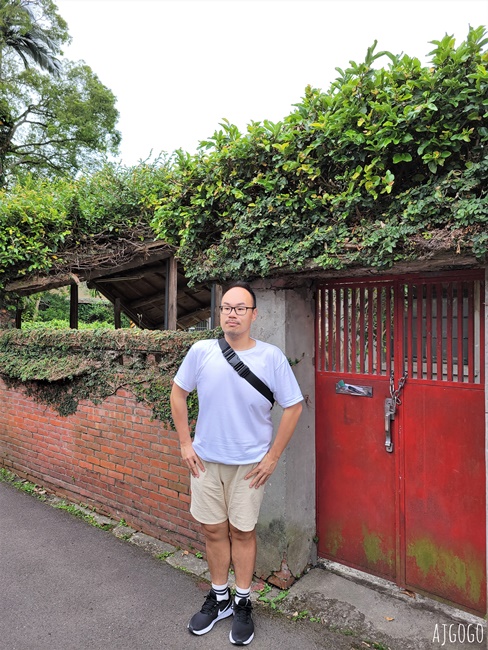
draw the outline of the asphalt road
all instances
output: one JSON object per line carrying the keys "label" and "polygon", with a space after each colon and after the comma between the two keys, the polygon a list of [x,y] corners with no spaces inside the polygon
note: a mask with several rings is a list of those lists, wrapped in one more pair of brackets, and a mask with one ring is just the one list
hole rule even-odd
{"label": "asphalt road", "polygon": [[[100,649],[147,650],[166,648],[170,650],[217,649],[233,647],[228,639],[232,619],[219,622],[209,634],[199,637],[192,636],[186,629],[187,622],[203,602],[208,586],[199,582],[196,578],[157,560],[141,548],[120,540],[110,533],[93,527],[85,522],[0,482],[0,648],[12,650],[96,650]],[[294,622],[266,607],[256,606],[254,618],[256,627],[255,639],[250,646],[255,650],[319,650],[350,650],[353,645],[347,637],[330,632],[321,625],[305,621]]]}

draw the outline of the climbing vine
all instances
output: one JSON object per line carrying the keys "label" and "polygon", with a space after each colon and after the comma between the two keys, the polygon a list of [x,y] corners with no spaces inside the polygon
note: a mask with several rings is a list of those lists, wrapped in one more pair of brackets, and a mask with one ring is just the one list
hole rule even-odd
{"label": "climbing vine", "polygon": [[338,70],[338,76],[327,92],[307,87],[303,98],[281,122],[252,122],[244,134],[226,120],[193,156],[180,150],[157,161],[130,168],[109,165],[89,177],[50,183],[32,178],[0,195],[0,288],[11,278],[34,273],[66,273],[82,266],[110,265],[142,252],[144,242],[159,238],[176,252],[191,283],[213,279],[270,277],[285,270],[343,268],[354,265],[384,267],[440,249],[469,254],[483,262],[488,254],[488,60],[486,30],[471,28],[465,41],[458,46],[450,35],[433,42],[430,66],[422,66],[418,58],[377,51],[374,43],[362,63]]}
{"label": "climbing vine", "polygon": [[[486,29],[470,29],[466,40],[458,46],[450,35],[433,42],[430,66],[422,66],[418,58],[376,51],[376,43],[368,50],[363,64],[350,63],[326,92],[309,87],[292,112],[280,122],[252,122],[244,134],[226,120],[193,156],[182,151],[132,168],[109,164],[89,177],[49,182],[31,177],[0,195],[0,318],[8,281],[25,275],[66,274],[89,268],[111,268],[143,253],[145,244],[159,238],[180,258],[190,283],[217,279],[271,277],[285,270],[346,268],[354,265],[386,267],[401,260],[416,259],[439,250],[470,254],[482,262],[488,257],[488,61]],[[88,332],[7,331],[0,335],[0,373],[10,385],[23,385],[30,395],[54,407],[63,415],[73,413],[81,399],[101,400],[124,386],[152,407],[154,417],[168,421],[170,380],[192,341],[215,334],[112,331]]]}
{"label": "climbing vine", "polygon": [[[61,415],[66,416],[75,412],[81,400],[89,400],[96,404],[123,388],[133,393],[137,399],[150,407],[154,418],[167,422],[171,421],[169,398],[172,380],[189,347],[197,340],[215,337],[217,331],[185,332],[158,332],[143,330],[102,330],[88,331],[30,330],[7,330],[0,333],[0,375],[9,388],[20,388],[36,401],[49,405]],[[196,395],[192,393],[189,400],[189,418],[196,419],[198,405]]]}
{"label": "climbing vine", "polygon": [[[244,135],[227,122],[204,144],[208,152],[182,160],[174,172],[176,181],[164,196],[152,224],[163,240],[175,244],[191,278],[272,275],[285,269],[309,267],[338,269],[353,265],[381,267],[402,260],[421,257],[428,250],[442,249],[473,253],[481,260],[487,258],[488,191],[488,79],[485,29],[470,30],[467,40],[457,48],[451,36],[435,42],[430,67],[422,67],[418,59],[369,49],[365,61],[340,71],[328,94],[309,87],[295,111],[279,123],[252,123]],[[377,69],[378,59],[388,59],[387,67]]]}

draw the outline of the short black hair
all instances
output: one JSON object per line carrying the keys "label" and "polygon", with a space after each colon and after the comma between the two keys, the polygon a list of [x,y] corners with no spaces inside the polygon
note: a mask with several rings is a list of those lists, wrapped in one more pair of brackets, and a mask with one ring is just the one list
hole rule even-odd
{"label": "short black hair", "polygon": [[242,288],[249,292],[252,298],[253,302],[253,308],[256,308],[256,296],[251,286],[248,282],[242,281],[236,281],[232,283],[226,288],[225,292],[226,292],[233,288]]}

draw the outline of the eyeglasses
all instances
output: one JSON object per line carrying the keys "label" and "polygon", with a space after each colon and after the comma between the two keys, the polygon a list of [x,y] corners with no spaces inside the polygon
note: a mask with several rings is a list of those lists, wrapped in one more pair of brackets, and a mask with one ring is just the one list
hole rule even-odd
{"label": "eyeglasses", "polygon": [[254,307],[241,306],[233,307],[229,306],[225,305],[226,306],[219,306],[220,312],[226,315],[230,315],[234,310],[237,316],[242,316],[246,315],[247,311],[248,310],[252,310],[256,308]]}

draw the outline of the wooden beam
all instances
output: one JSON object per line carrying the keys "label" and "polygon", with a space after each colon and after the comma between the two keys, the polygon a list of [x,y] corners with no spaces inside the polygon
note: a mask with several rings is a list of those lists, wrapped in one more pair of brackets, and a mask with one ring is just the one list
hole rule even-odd
{"label": "wooden beam", "polygon": [[84,270],[80,275],[88,282],[95,280],[103,281],[104,276],[113,277],[120,273],[125,272],[132,269],[136,269],[136,273],[140,273],[143,267],[149,266],[155,262],[167,259],[172,256],[172,252],[166,248],[166,249],[146,254],[137,255],[128,262],[109,269],[105,268],[98,269],[95,267],[90,270]]}
{"label": "wooden beam", "polygon": [[120,298],[117,297],[114,302],[114,323],[115,329],[120,329],[121,327],[121,302]]}
{"label": "wooden beam", "polygon": [[70,287],[70,329],[78,329],[78,285],[73,283]]}
{"label": "wooden beam", "polygon": [[166,275],[165,306],[165,329],[170,330],[177,330],[177,262],[175,257],[171,256],[166,263]]}
{"label": "wooden beam", "polygon": [[72,284],[79,284],[80,282],[79,278],[74,274],[73,273],[56,276],[38,277],[13,281],[8,283],[4,289],[8,292],[14,292],[20,295],[28,295]]}
{"label": "wooden beam", "polygon": [[210,312],[209,308],[205,309],[201,309],[184,315],[178,318],[178,329],[187,329],[192,326],[196,325],[202,321],[208,319],[210,316]]}
{"label": "wooden beam", "polygon": [[220,310],[219,308],[221,304],[222,294],[222,285],[213,282],[211,289],[211,308],[210,325],[211,329],[216,328],[220,323]]}
{"label": "wooden beam", "polygon": [[21,329],[22,327],[22,310],[21,308],[17,308],[15,314],[15,328],[17,329]]}

